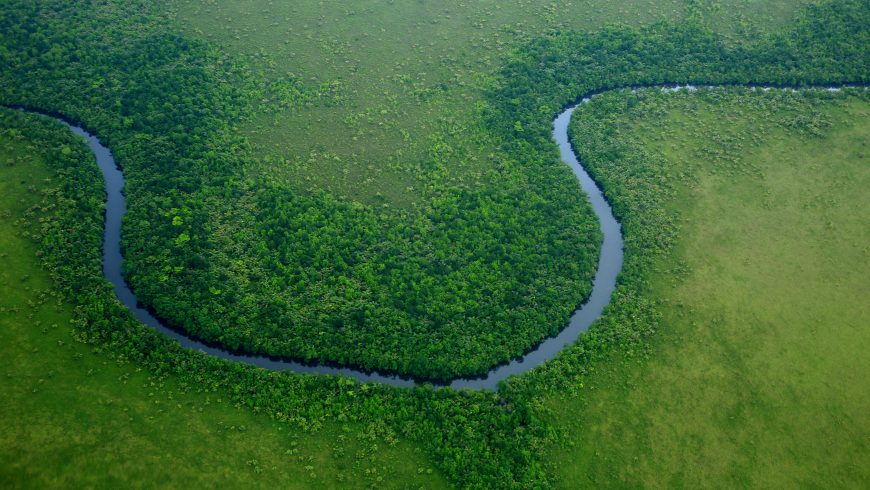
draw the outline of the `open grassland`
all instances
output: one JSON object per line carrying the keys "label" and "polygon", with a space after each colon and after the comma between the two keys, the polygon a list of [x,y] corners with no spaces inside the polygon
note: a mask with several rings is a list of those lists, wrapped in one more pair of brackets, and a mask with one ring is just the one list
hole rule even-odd
{"label": "open grassland", "polygon": [[[689,17],[702,18],[709,26],[738,40],[752,39],[760,31],[785,26],[803,2],[796,0],[765,2],[741,0],[716,1],[654,0],[609,1],[585,0],[558,3],[537,0],[505,1],[386,1],[382,0],[307,2],[176,0],[169,2],[180,30],[214,42],[239,58],[275,89],[264,94],[258,111],[238,129],[252,140],[261,158],[253,160],[249,170],[259,178],[269,178],[297,189],[323,188],[342,198],[383,206],[402,208],[433,197],[433,184],[440,180],[440,186],[498,185],[486,179],[486,171],[493,167],[493,143],[478,125],[478,114],[488,80],[510,51],[542,33],[562,29],[593,30],[609,24],[643,25],[665,20],[676,21]],[[451,146],[447,168],[433,174],[429,162],[444,144]]]}
{"label": "open grassland", "polygon": [[666,174],[673,191],[664,208],[681,219],[676,243],[647,276],[661,321],[649,347],[603,361],[570,396],[553,396],[550,414],[564,429],[561,441],[548,455],[563,487],[657,487],[866,488],[870,481],[870,382],[865,374],[870,372],[870,312],[866,301],[870,294],[870,192],[870,103],[865,96],[843,100],[802,99],[789,94],[715,95],[673,95],[620,114],[626,128],[617,138],[647,148],[640,165],[654,165]]}
{"label": "open grassland", "polygon": [[0,356],[3,360],[0,399],[0,487],[7,488],[253,487],[308,488],[366,488],[372,485],[385,488],[439,488],[447,486],[418,449],[404,442],[390,443],[355,424],[326,423],[317,431],[305,432],[231,405],[219,395],[196,394],[173,378],[157,378],[132,365],[113,362],[73,338],[71,331],[72,307],[62,301],[40,266],[32,236],[39,230],[29,209],[40,203],[43,192],[53,187],[56,178],[45,166],[40,155],[25,138],[0,135],[0,301]]}

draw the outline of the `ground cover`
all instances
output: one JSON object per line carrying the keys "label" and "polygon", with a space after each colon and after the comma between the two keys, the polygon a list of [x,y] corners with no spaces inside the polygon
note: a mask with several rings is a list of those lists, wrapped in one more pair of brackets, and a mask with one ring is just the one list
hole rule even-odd
{"label": "ground cover", "polygon": [[[269,0],[231,1],[176,0],[168,5],[179,27],[188,34],[215,42],[275,83],[281,84],[293,96],[280,107],[275,98],[266,98],[249,121],[239,126],[266,159],[252,159],[251,173],[302,190],[319,187],[345,199],[403,208],[432,199],[436,179],[442,186],[499,185],[485,177],[495,162],[489,157],[494,145],[476,123],[487,80],[505,60],[510,51],[542,33],[563,30],[593,31],[609,24],[645,25],[658,21],[678,22],[686,18],[701,18],[715,29],[743,42],[764,31],[785,27],[803,1],[758,2],[739,0],[720,2],[634,0],[626,2],[586,0],[558,3],[534,0],[511,2],[436,2],[339,1],[281,4]],[[432,174],[427,161],[435,144],[443,142],[445,132],[450,134],[449,144],[457,148],[438,176]]]}
{"label": "ground cover", "polygon": [[[373,484],[385,488],[439,488],[447,485],[419,449],[404,441],[395,445],[366,433],[364,425],[329,423],[317,431],[303,431],[232,404],[222,395],[194,393],[175,378],[162,379],[134,365],[112,361],[76,339],[72,331],[73,309],[40,266],[36,239],[47,216],[33,207],[46,205],[45,197],[54,195],[59,177],[45,163],[45,141],[35,143],[15,128],[1,127],[0,132],[0,294],[0,356],[4,360],[2,396],[0,400],[0,486],[10,488],[131,487],[205,487],[366,488]],[[57,126],[58,140],[68,144],[64,127]]]}
{"label": "ground cover", "polygon": [[[867,143],[870,139],[870,102],[865,92],[850,98],[772,91],[768,93],[715,90],[699,94],[614,94],[577,113],[572,128],[576,143],[589,161],[599,162],[602,151],[620,152],[613,169],[597,168],[606,189],[610,178],[625,172],[661,175],[654,187],[666,197],[655,207],[674,219],[674,242],[643,277],[648,285],[640,295],[654,304],[656,333],[642,344],[613,355],[572,386],[573,395],[550,398],[550,413],[564,428],[563,438],[548,454],[564,488],[614,486],[675,487],[823,487],[858,488],[868,485],[870,426],[865,415],[870,387],[864,374],[870,367],[865,351],[870,344],[869,315],[864,303],[870,288],[867,254],[870,171],[867,160]],[[600,143],[590,142],[588,134],[609,123],[615,126]],[[636,200],[644,191],[627,191]],[[602,121],[602,106],[610,115]]]}

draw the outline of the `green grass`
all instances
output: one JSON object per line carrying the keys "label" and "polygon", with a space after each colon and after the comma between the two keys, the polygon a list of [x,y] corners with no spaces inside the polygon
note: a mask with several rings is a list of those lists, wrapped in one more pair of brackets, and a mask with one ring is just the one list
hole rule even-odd
{"label": "green grass", "polygon": [[617,355],[596,367],[578,396],[552,396],[548,412],[563,429],[563,437],[547,454],[562,487],[657,487],[866,488],[870,483],[870,384],[865,373],[870,372],[870,315],[866,306],[870,291],[870,247],[868,142],[870,138],[870,104],[866,99],[821,104],[794,114],[789,107],[767,106],[782,119],[816,116],[819,136],[769,127],[769,113],[727,97],[723,102],[677,102],[664,119],[642,119],[633,130],[653,153],[664,156],[665,168],[677,191],[667,206],[682,217],[678,243],[649,276],[652,296],[664,318],[645,355]]}
{"label": "green grass", "polygon": [[189,392],[172,379],[158,380],[132,365],[109,361],[74,340],[71,327],[72,307],[63,302],[40,267],[29,230],[36,230],[26,217],[26,210],[40,201],[40,191],[52,187],[52,175],[27,139],[0,136],[0,299],[0,356],[3,360],[0,405],[0,488],[79,488],[179,487],[362,488],[372,486],[392,488],[441,488],[447,485],[419,449],[404,442],[392,445],[378,437],[369,437],[365,426],[330,423],[315,432],[305,432],[228,404],[217,397]]}
{"label": "green grass", "polygon": [[[489,75],[503,62],[507,53],[529,39],[552,29],[593,30],[612,23],[641,25],[664,20],[679,20],[695,13],[718,30],[739,39],[751,38],[757,32],[786,24],[801,4],[802,0],[699,2],[680,0],[636,0],[619,2],[588,0],[559,3],[535,0],[509,2],[485,1],[386,1],[382,0],[307,2],[173,0],[170,5],[180,30],[214,42],[271,81],[291,74],[311,89],[337,81],[340,102],[315,101],[277,112],[267,104],[238,130],[248,136],[264,159],[249,166],[252,177],[273,179],[300,189],[323,188],[342,198],[401,208],[426,199],[433,180],[446,179],[454,185],[481,181],[481,175],[494,164],[488,157],[494,143],[480,138],[477,113]],[[451,134],[455,150],[446,175],[432,176],[424,168],[436,135]]]}

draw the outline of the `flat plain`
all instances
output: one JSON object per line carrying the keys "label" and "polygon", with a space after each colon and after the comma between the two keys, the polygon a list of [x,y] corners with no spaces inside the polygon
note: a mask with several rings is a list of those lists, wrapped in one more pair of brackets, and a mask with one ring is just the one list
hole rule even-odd
{"label": "flat plain", "polygon": [[617,356],[599,365],[576,397],[553,397],[551,412],[565,427],[564,439],[549,452],[564,487],[805,487],[861,488],[870,482],[870,424],[865,414],[870,401],[866,372],[870,371],[867,296],[870,291],[867,242],[870,171],[867,158],[870,135],[870,105],[867,98],[801,101],[798,95],[746,93],[703,96],[688,94],[673,95],[645,106],[646,116],[624,114],[626,129],[618,138],[646,147],[646,162],[662,170],[676,190],[664,206],[679,217],[680,231],[674,247],[648,275],[650,295],[662,315],[657,331],[642,355]]}
{"label": "flat plain", "polygon": [[509,2],[488,1],[394,2],[379,0],[281,3],[268,0],[225,1],[176,0],[168,7],[181,31],[212,41],[238,56],[249,67],[271,81],[291,79],[299,90],[291,102],[279,108],[267,101],[237,130],[249,137],[262,157],[249,168],[253,177],[273,179],[296,189],[320,188],[347,199],[402,208],[431,199],[432,176],[420,171],[440,132],[458,133],[457,150],[445,168],[452,185],[479,181],[494,162],[488,157],[493,144],[476,125],[487,82],[512,50],[542,33],[564,29],[592,31],[608,25],[646,25],[660,21],[678,21],[690,16],[702,16],[710,26],[738,42],[786,25],[804,2],[800,0],[691,2],[676,0],[633,0],[621,2],[581,0],[558,3],[536,0]]}

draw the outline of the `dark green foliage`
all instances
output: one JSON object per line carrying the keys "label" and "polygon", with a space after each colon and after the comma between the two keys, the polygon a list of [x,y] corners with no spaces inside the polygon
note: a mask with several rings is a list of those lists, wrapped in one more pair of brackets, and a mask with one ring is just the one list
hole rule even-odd
{"label": "dark green foliage", "polygon": [[[422,441],[447,472],[470,482],[536,480],[541,478],[539,467],[524,450],[515,452],[512,448],[525,446],[541,432],[527,405],[510,403],[493,393],[422,389],[409,390],[359,384],[344,378],[272,372],[214,358],[204,354],[183,349],[175,342],[138,323],[115,298],[110,284],[102,278],[100,246],[103,189],[92,157],[85,146],[57,122],[12,110],[0,109],[0,131],[25,133],[45,150],[62,183],[59,195],[48,196],[39,209],[44,215],[42,230],[36,238],[41,240],[46,266],[62,291],[77,303],[77,334],[80,340],[96,345],[107,357],[144,366],[160,377],[173,376],[193,391],[218,393],[229,398],[239,406],[269,413],[275,418],[307,428],[316,428],[324,418],[369,423],[374,432],[389,440],[399,435]],[[498,459],[506,455],[515,460],[487,464],[473,463],[483,453]]]}
{"label": "dark green foliage", "polygon": [[[616,28],[592,35],[560,33],[537,40],[516,55],[491,92],[482,131],[500,146],[492,154],[501,163],[486,184],[473,191],[434,184],[437,198],[419,209],[388,215],[323,194],[295,194],[274,185],[248,183],[242,176],[248,145],[229,135],[228,126],[266,91],[212,48],[168,33],[146,2],[87,6],[57,2],[10,2],[0,13],[0,101],[59,112],[92,128],[111,149],[128,176],[128,213],[123,232],[128,277],[138,295],[164,317],[199,336],[249,350],[350,363],[434,377],[477,372],[519,353],[559,328],[588,290],[598,244],[596,224],[571,173],[557,160],[549,123],[558,110],[584,93],[622,86],[669,82],[799,84],[867,81],[870,62],[870,3],[843,0],[812,7],[794,31],[750,46],[730,47],[696,24],[660,25],[641,30]],[[383,434],[399,434],[421,442],[447,475],[463,486],[535,487],[547,484],[534,452],[547,431],[531,410],[536,385],[560,385],[588,367],[589,359],[619,344],[631,344],[651,332],[650,309],[635,296],[650,255],[667,240],[667,226],[655,231],[656,218],[618,198],[619,187],[604,183],[626,232],[626,265],[615,300],[593,334],[533,375],[518,378],[499,394],[387,388],[336,378],[269,372],[191,352],[132,320],[100,273],[100,183],[80,144],[73,155],[54,161],[69,181],[43,233],[47,265],[78,308],[78,334],[115,358],[135,362],[162,376],[176,376],[192,389],[221,392],[238,404],[308,427],[327,417],[367,422]],[[50,127],[16,113],[2,111],[2,128],[17,127],[37,135]],[[453,151],[446,136],[425,164],[438,168],[440,153]],[[650,178],[642,174],[609,179]],[[59,147],[47,134],[47,148]]]}
{"label": "dark green foliage", "polygon": [[[263,87],[210,47],[167,32],[152,8],[140,3],[88,9],[63,2],[8,8],[2,21],[4,58],[12,68],[0,81],[4,101],[56,111],[90,127],[111,147],[128,180],[126,191],[130,211],[123,226],[127,278],[139,298],[170,323],[199,337],[251,352],[341,363],[435,379],[483,373],[490,367],[523,353],[546,336],[557,332],[590,290],[599,240],[595,219],[567,170],[555,164],[546,169],[506,160],[487,180],[500,183],[470,190],[433,182],[432,202],[402,213],[379,213],[372,207],[343,203],[324,193],[299,194],[265,182],[246,183],[242,175],[247,144],[229,136],[228,125],[257,102],[331,97],[330,86],[313,93],[292,80]],[[434,142],[427,165],[436,171],[453,148],[449,134]],[[117,27],[103,29],[109,18]]]}

